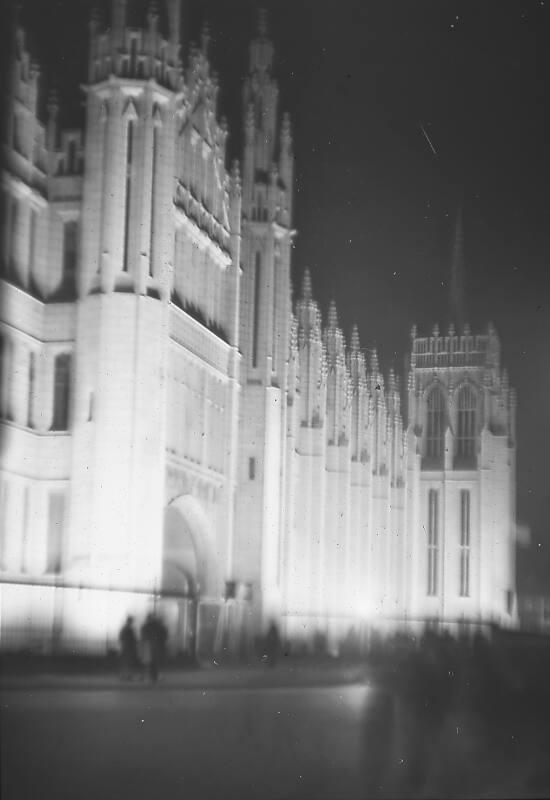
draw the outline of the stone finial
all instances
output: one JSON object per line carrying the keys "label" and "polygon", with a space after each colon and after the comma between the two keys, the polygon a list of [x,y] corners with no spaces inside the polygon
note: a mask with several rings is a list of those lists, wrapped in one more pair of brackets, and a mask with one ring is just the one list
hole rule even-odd
{"label": "stone finial", "polygon": [[370,352],[370,357],[369,362],[370,370],[374,373],[379,374],[379,364],[378,355],[376,347],[373,347]]}
{"label": "stone finial", "polygon": [[334,300],[332,300],[329,305],[328,316],[328,327],[331,329],[336,329],[338,326],[338,319],[336,305]]}
{"label": "stone finial", "polygon": [[259,37],[263,38],[267,37],[268,33],[267,18],[267,10],[264,8],[260,8],[258,11],[257,28],[257,32]]}
{"label": "stone finial", "polygon": [[410,338],[413,340],[417,338],[417,325],[415,324],[413,324],[411,328],[410,334]]}
{"label": "stone finial", "polygon": [[358,327],[355,323],[352,328],[350,343],[350,348],[353,353],[358,352],[360,348],[360,343]]}
{"label": "stone finial", "polygon": [[281,129],[281,142],[287,143],[290,139],[292,134],[291,125],[291,120],[289,112],[284,112],[282,116]]}
{"label": "stone finial", "polygon": [[231,171],[231,175],[232,189],[236,190],[240,189],[241,185],[241,179],[240,164],[238,159],[234,159],[232,163]]}
{"label": "stone finial", "polygon": [[57,117],[59,110],[59,98],[57,90],[53,87],[49,92],[47,104],[47,111],[50,119],[55,120]]}
{"label": "stone finial", "polygon": [[312,298],[312,289],[310,272],[307,267],[304,272],[302,284],[302,299],[309,302]]}
{"label": "stone finial", "polygon": [[209,25],[206,20],[203,24],[201,31],[201,49],[204,56],[208,58],[208,50],[211,38]]}
{"label": "stone finial", "polygon": [[432,336],[435,338],[439,337],[440,333],[439,325],[436,323],[433,328],[432,332]]}
{"label": "stone finial", "polygon": [[468,322],[465,322],[463,326],[463,334],[464,336],[468,336],[471,334],[471,330],[470,326]]}
{"label": "stone finial", "polygon": [[99,9],[96,3],[94,3],[91,8],[90,12],[89,21],[89,28],[91,35],[96,34],[99,28],[100,22],[100,14]]}
{"label": "stone finial", "polygon": [[158,6],[158,0],[149,0],[148,5],[147,13],[148,21],[152,23],[158,20],[159,13]]}
{"label": "stone finial", "polygon": [[450,337],[454,337],[456,332],[454,323],[451,322],[449,325],[448,332],[448,336]]}
{"label": "stone finial", "polygon": [[120,36],[126,24],[126,18],[127,4],[126,0],[112,0],[112,6],[111,17],[113,30]]}

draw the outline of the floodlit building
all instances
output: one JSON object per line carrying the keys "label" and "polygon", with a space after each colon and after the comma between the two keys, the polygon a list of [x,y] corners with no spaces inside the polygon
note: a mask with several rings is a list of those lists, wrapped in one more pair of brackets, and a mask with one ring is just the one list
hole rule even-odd
{"label": "floodlit building", "polygon": [[399,376],[382,374],[375,351],[363,350],[356,327],[347,343],[333,304],[324,322],[307,272],[294,302],[291,281],[293,158],[290,119],[279,112],[272,46],[262,14],[250,51],[250,69],[243,88],[244,149],[241,166],[226,167],[227,126],[217,118],[218,84],[209,67],[207,30],[182,65],[179,0],[168,0],[162,19],[152,2],[141,27],[128,27],[126,0],[114,0],[109,28],[91,16],[84,130],[61,130],[56,95],[50,95],[46,122],[38,118],[39,71],[26,48],[23,30],[16,28],[3,145],[0,448],[0,633],[2,647],[102,649],[116,645],[118,631],[127,613],[139,620],[153,607],[163,610],[174,650],[239,650],[273,618],[293,641],[325,636],[334,648],[348,632],[433,622],[515,624],[515,397],[500,366],[499,341],[493,328],[475,336],[465,327],[424,338],[412,331],[405,417]]}

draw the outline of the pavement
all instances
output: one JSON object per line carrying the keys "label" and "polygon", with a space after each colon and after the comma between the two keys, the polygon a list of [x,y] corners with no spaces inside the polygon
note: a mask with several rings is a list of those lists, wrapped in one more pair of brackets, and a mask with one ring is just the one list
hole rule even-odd
{"label": "pavement", "polygon": [[[179,667],[171,665],[162,670],[155,688],[169,690],[239,689],[291,687],[317,687],[347,685],[356,683],[369,684],[374,678],[363,664],[347,664],[337,661],[328,662],[302,661],[281,661],[276,666],[260,663],[246,665],[220,664],[216,661],[206,662],[196,667]],[[135,690],[140,687],[150,687],[149,681],[137,675],[131,680],[121,680],[115,664],[111,670],[102,665],[97,669],[57,667],[46,662],[42,665],[36,664],[18,669],[16,663],[1,664],[0,673],[0,691],[53,689],[98,690],[116,689]]]}

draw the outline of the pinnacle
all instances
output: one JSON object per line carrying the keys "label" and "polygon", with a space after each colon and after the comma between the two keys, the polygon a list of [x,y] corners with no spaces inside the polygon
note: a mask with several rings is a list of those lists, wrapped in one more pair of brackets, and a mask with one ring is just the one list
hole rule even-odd
{"label": "pinnacle", "polygon": [[264,8],[260,8],[258,11],[258,22],[257,31],[259,36],[263,38],[267,36],[267,10]]}
{"label": "pinnacle", "polygon": [[352,330],[350,343],[351,351],[355,352],[359,351],[360,347],[360,342],[358,328],[356,324],[354,324]]}
{"label": "pinnacle", "polygon": [[328,313],[328,328],[334,329],[338,327],[338,320],[336,304],[333,299],[330,303]]}
{"label": "pinnacle", "polygon": [[304,272],[302,286],[302,298],[305,300],[312,300],[312,291],[310,271],[307,267]]}

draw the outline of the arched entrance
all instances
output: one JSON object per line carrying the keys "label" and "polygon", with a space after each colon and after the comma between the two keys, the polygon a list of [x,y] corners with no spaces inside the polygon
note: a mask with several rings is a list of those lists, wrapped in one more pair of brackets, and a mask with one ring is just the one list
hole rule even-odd
{"label": "arched entrance", "polygon": [[218,571],[212,541],[212,535],[208,519],[199,501],[191,495],[184,495],[177,498],[166,507],[164,517],[162,577],[161,586],[163,608],[170,630],[172,646],[175,651],[194,659],[196,655],[197,639],[197,613],[200,599],[216,595]]}

